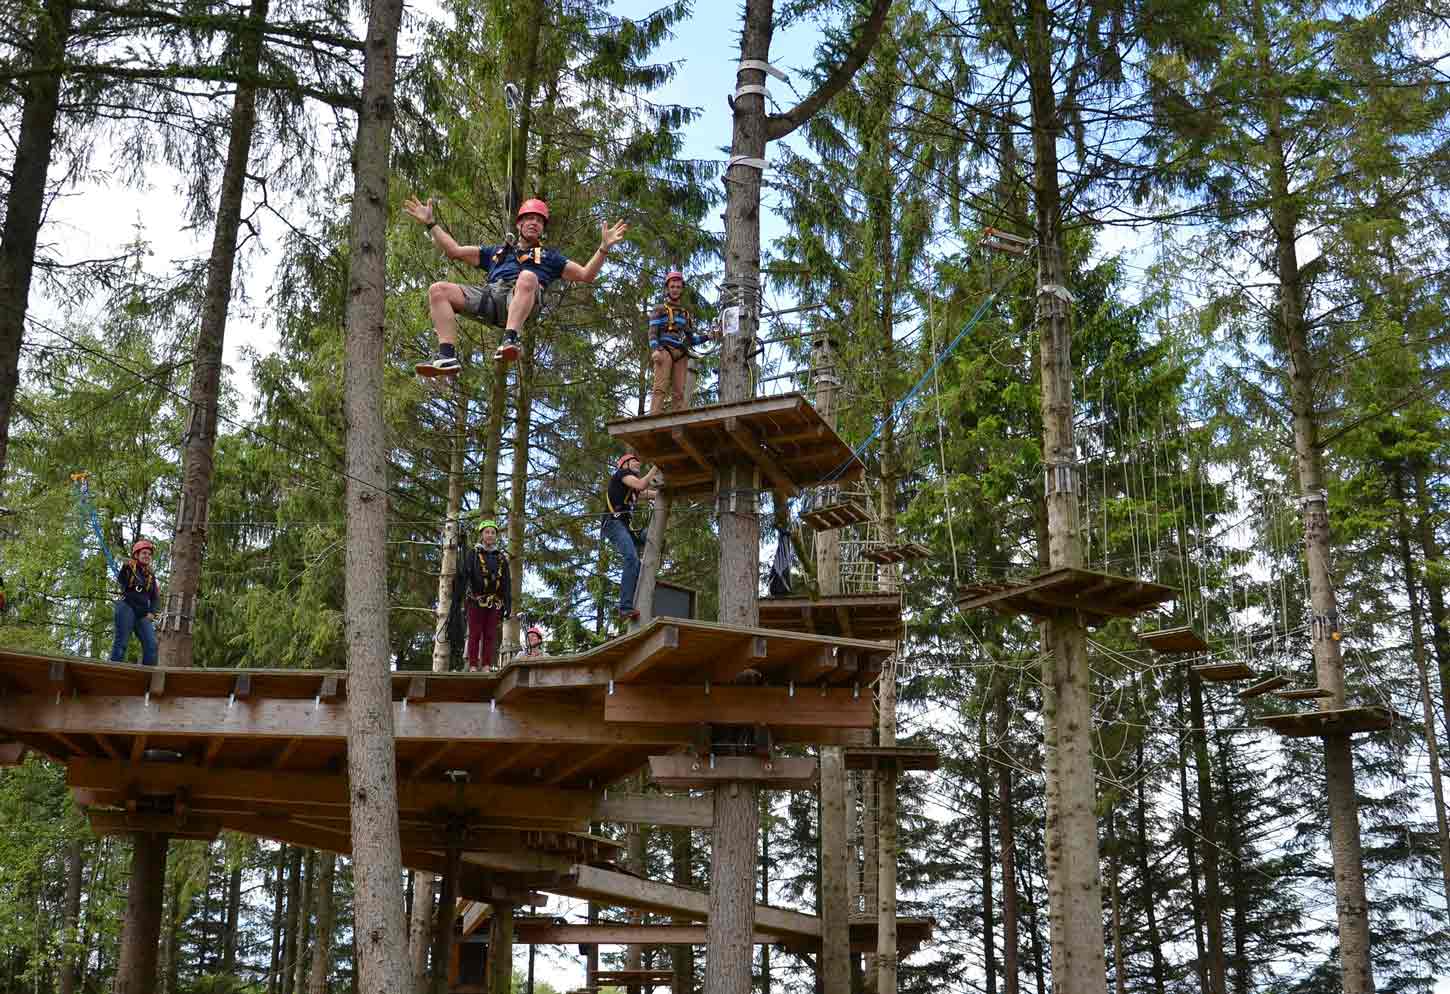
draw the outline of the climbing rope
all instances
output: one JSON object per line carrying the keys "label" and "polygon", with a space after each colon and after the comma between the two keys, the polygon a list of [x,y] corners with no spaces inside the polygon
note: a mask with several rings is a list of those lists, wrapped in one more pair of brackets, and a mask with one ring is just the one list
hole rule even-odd
{"label": "climbing rope", "polygon": [[78,505],[88,518],[101,550],[105,557],[112,577],[119,573],[119,567],[104,537],[96,509],[91,499],[88,483],[88,474],[82,471],[72,474],[71,479],[76,488]]}

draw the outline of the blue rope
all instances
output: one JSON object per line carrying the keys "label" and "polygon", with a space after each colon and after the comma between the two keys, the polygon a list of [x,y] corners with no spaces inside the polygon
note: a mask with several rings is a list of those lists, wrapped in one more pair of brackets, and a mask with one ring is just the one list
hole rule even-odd
{"label": "blue rope", "polygon": [[905,406],[911,401],[955,348],[984,316],[998,294],[999,290],[993,290],[983,301],[955,338],[947,345],[913,387],[894,407],[891,412],[853,452],[851,458],[847,460],[827,477],[826,481],[834,480],[847,470],[853,461],[857,461],[888,423],[894,420]]}
{"label": "blue rope", "polygon": [[96,510],[90,499],[88,481],[83,477],[76,481],[79,494],[78,498],[82,508],[88,515],[91,526],[107,562],[110,572],[113,577],[119,576],[119,568],[108,545],[105,541]]}

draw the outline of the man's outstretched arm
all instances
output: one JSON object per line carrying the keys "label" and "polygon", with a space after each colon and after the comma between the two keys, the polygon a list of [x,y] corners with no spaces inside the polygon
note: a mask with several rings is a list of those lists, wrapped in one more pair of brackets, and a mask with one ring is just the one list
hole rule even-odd
{"label": "man's outstretched arm", "polygon": [[425,203],[410,197],[403,205],[406,212],[417,222],[426,226],[434,243],[444,255],[450,259],[478,266],[481,260],[481,247],[474,245],[465,246],[460,244],[436,222],[434,203],[431,198]]}
{"label": "man's outstretched arm", "polygon": [[610,249],[622,240],[629,227],[627,223],[619,221],[612,226],[605,222],[601,222],[601,241],[599,249],[592,255],[588,263],[582,266],[571,261],[566,264],[562,274],[563,278],[572,282],[585,283],[593,283],[601,269]]}

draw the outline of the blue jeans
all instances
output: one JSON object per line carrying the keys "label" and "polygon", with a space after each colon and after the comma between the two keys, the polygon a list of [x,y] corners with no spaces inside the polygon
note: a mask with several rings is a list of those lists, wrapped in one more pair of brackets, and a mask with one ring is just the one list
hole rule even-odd
{"label": "blue jeans", "polygon": [[623,521],[616,519],[611,515],[604,519],[601,529],[602,536],[609,541],[622,560],[622,569],[619,610],[628,611],[633,610],[633,602],[640,569],[640,558],[639,551],[642,543],[637,543],[634,534]]}
{"label": "blue jeans", "polygon": [[110,659],[114,661],[124,661],[133,630],[142,644],[142,666],[156,666],[158,657],[158,647],[153,623],[147,615],[136,610],[124,600],[117,600],[114,609],[114,626],[115,634]]}

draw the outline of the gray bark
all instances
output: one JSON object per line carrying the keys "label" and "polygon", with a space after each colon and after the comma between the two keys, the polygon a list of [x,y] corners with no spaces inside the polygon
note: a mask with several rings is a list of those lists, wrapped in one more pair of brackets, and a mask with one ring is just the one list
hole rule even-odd
{"label": "gray bark", "polygon": [[84,860],[84,842],[78,837],[68,841],[66,863],[66,886],[63,925],[63,936],[66,946],[61,960],[59,986],[60,994],[75,994],[79,978],[79,963],[85,947],[79,945],[79,929]]}
{"label": "gray bark", "polygon": [[334,905],[334,894],[336,855],[330,852],[318,852],[314,905],[317,925],[313,947],[307,989],[308,994],[327,994],[329,976],[332,964],[332,945],[335,922]]}
{"label": "gray bark", "polygon": [[169,836],[137,833],[133,837],[133,848],[126,909],[113,994],[152,994],[156,987],[158,954],[160,946],[166,865],[169,846]]}
{"label": "gray bark", "polygon": [[354,148],[354,190],[349,242],[349,270],[344,369],[347,481],[344,627],[349,667],[347,765],[349,781],[358,983],[361,994],[410,994],[411,985],[407,964],[389,654],[387,576],[378,564],[386,562],[387,485],[387,443],[382,402],[389,156],[395,107],[393,95],[402,0],[375,0],[369,13],[357,138]]}

